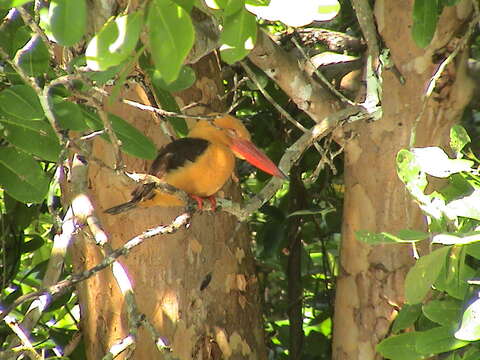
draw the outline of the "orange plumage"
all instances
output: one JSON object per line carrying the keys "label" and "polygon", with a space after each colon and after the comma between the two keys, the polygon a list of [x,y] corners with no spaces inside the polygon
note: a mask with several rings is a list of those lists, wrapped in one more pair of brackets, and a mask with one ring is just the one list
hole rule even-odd
{"label": "orange plumage", "polygon": [[[250,134],[241,121],[231,115],[222,115],[211,121],[205,120],[199,120],[191,130],[186,138],[176,140],[168,144],[160,150],[150,169],[149,174],[197,198],[210,197],[220,190],[234,171],[236,157],[246,160],[269,174],[283,178],[287,178],[270,159],[253,145],[250,140]],[[130,209],[136,206],[146,207],[151,206],[185,206],[184,202],[175,195],[166,193],[159,190],[152,184],[144,184],[134,189],[132,200],[106,210],[107,213],[116,214]]]}

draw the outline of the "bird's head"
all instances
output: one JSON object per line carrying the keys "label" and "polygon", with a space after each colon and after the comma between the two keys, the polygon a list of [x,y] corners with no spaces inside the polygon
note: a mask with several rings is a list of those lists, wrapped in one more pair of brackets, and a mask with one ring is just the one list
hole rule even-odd
{"label": "bird's head", "polygon": [[189,134],[189,137],[196,137],[203,138],[212,142],[222,144],[228,147],[236,157],[245,160],[251,164],[269,174],[287,180],[287,176],[259,149],[252,143],[250,134],[246,128],[240,120],[230,115],[220,113],[218,117],[211,121],[201,120],[193,127]]}

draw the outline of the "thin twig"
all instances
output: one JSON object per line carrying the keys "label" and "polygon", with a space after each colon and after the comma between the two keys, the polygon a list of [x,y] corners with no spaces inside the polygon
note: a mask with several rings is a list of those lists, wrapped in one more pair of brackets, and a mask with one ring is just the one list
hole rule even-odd
{"label": "thin twig", "polygon": [[375,25],[376,23],[374,18],[373,13],[368,0],[352,0],[352,4],[355,10],[356,15],[361,29],[365,39],[368,46],[368,50],[369,54],[372,58],[377,59],[380,53],[380,49],[377,36],[377,30]]}
{"label": "thin twig", "polygon": [[219,115],[188,115],[180,113],[165,110],[148,105],[142,104],[135,101],[130,100],[126,99],[121,99],[122,102],[138,109],[155,113],[162,116],[171,117],[176,117],[185,119],[189,119],[210,120],[215,120]]}
{"label": "thin twig", "polygon": [[26,25],[30,27],[33,32],[34,33],[39,36],[44,43],[48,51],[51,58],[52,59],[56,58],[55,57],[54,51],[51,43],[45,33],[40,27],[33,17],[29,14],[27,10],[20,6],[21,7],[17,7],[17,9]]}
{"label": "thin twig", "polygon": [[13,317],[9,316],[8,315],[5,319],[5,323],[9,326],[11,330],[15,333],[27,352],[33,359],[38,360],[42,360],[42,356],[39,355],[34,348],[33,345],[26,334],[24,329],[21,328],[17,321]]}
{"label": "thin twig", "polygon": [[256,76],[248,64],[245,61],[239,62],[246,72],[249,77],[255,84],[264,97],[274,106],[277,111],[296,127],[305,133],[309,131],[303,125],[296,120],[285,110],[275,101],[259,82]]}
{"label": "thin twig", "polygon": [[132,350],[134,347],[135,343],[135,339],[133,336],[129,335],[124,338],[118,342],[111,346],[108,352],[102,359],[103,360],[112,360],[118,356],[123,352],[127,350]]}
{"label": "thin twig", "polygon": [[[360,105],[355,107],[348,107],[331,115],[327,116],[324,120],[305,133],[292,145],[286,150],[280,161],[279,167],[284,173],[288,173],[290,169],[310,146],[321,138],[325,136],[332,131],[335,127],[344,122],[349,122],[351,117],[355,117],[355,121],[367,119],[371,117]],[[223,210],[236,216],[241,221],[245,221],[253,212],[257,210],[266,202],[274,196],[275,192],[279,190],[283,183],[281,179],[276,178],[272,178],[262,190],[243,207],[230,201],[219,199],[218,203],[222,206]]]}
{"label": "thin twig", "polygon": [[292,37],[291,40],[295,45],[307,62],[311,65],[313,66],[314,72],[324,85],[333,93],[343,102],[353,106],[357,105],[357,104],[349,99],[334,87],[318,69],[318,68],[311,60],[307,55],[302,47],[295,38],[296,37]]}

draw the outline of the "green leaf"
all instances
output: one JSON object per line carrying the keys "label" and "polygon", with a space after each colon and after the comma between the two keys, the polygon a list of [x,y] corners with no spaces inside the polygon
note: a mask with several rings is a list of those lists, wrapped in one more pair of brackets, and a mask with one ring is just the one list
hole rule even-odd
{"label": "green leaf", "polygon": [[420,47],[424,48],[430,43],[434,35],[436,28],[440,10],[442,10],[438,0],[415,0],[413,12],[413,19],[412,36],[416,44]]}
{"label": "green leaf", "polygon": [[418,318],[422,311],[422,305],[420,304],[408,305],[410,304],[405,304],[400,311],[397,316],[392,326],[392,331],[394,334],[400,331],[412,326]]}
{"label": "green leaf", "polygon": [[7,139],[14,146],[26,152],[37,156],[42,159],[54,162],[58,160],[61,149],[58,139],[50,124],[45,121],[36,121],[18,120],[14,118],[0,118],[0,124],[4,127],[3,132],[3,137]]}
{"label": "green leaf", "polygon": [[416,163],[414,154],[407,150],[403,149],[398,152],[396,160],[398,175],[402,182],[406,184],[409,189],[415,189],[418,191],[423,192],[427,184],[427,182],[425,174],[421,172],[420,166]]}
{"label": "green leaf", "polygon": [[467,254],[475,258],[476,259],[480,260],[480,243],[476,242],[478,243],[473,243],[466,246],[465,246]]}
{"label": "green leaf", "polygon": [[142,29],[143,19],[143,12],[139,11],[117,17],[109,19],[97,35],[89,42],[85,53],[88,67],[95,71],[102,71],[120,64],[132,56],[132,54],[135,50]]}
{"label": "green leaf", "polygon": [[23,152],[17,150],[11,147],[2,147],[0,150],[0,184],[11,196],[19,201],[24,202],[39,203],[43,201],[48,191],[49,183],[49,179],[40,166],[31,156]]}
{"label": "green leaf", "polygon": [[[20,202],[8,195],[8,193],[4,193],[3,195],[5,214],[5,220],[14,228],[18,231],[23,232],[23,230],[30,226],[33,220],[38,218],[39,214],[39,206],[28,205],[24,203]],[[28,237],[33,237],[34,235],[29,234]]]}
{"label": "green leaf", "polygon": [[385,232],[378,233],[374,233],[364,230],[360,230],[355,232],[357,239],[372,245],[390,243],[408,243],[420,241],[425,239],[429,237],[429,233],[426,233],[421,231],[405,229],[406,230],[401,230],[396,234],[397,235]]}
{"label": "green leaf", "polygon": [[471,142],[471,139],[468,134],[464,127],[460,125],[455,125],[451,128],[450,133],[450,146],[453,151],[459,156],[464,147]]}
{"label": "green leaf", "polygon": [[[156,97],[162,108],[168,111],[179,112],[180,110],[174,98],[171,93],[157,86],[155,82],[152,82]],[[172,126],[176,133],[178,137],[185,137],[188,133],[188,127],[185,120],[183,118],[175,117],[165,117]]]}
{"label": "green leaf", "polygon": [[460,0],[441,0],[441,3],[445,6],[453,6],[457,4]]}
{"label": "green leaf", "polygon": [[152,0],[149,7],[147,22],[149,33],[149,39],[150,51],[156,68],[160,73],[166,83],[172,83],[178,76],[183,63],[194,43],[194,28],[189,15],[185,9],[169,0]]}
{"label": "green leaf", "polygon": [[24,5],[25,4],[34,1],[32,0],[0,0],[0,8],[11,8]]}
{"label": "green leaf", "polygon": [[287,218],[295,216],[315,215],[320,215],[324,216],[328,214],[329,213],[334,212],[337,210],[335,208],[331,207],[323,209],[312,209],[298,210],[288,214]]}
{"label": "green leaf", "polygon": [[172,83],[167,83],[162,77],[160,71],[156,70],[150,70],[149,73],[152,83],[160,88],[170,92],[178,92],[191,87],[195,83],[196,79],[196,75],[194,70],[189,66],[182,66],[178,77]]}
{"label": "green leaf", "polygon": [[49,19],[50,29],[56,41],[63,46],[72,46],[81,40],[85,34],[87,19],[87,9],[85,0],[52,0],[49,9]]}
{"label": "green leaf", "polygon": [[24,243],[22,247],[22,252],[24,253],[28,252],[32,252],[40,248],[45,242],[43,238],[40,235],[36,234],[29,234],[28,237],[32,239],[31,240]]}
{"label": "green leaf", "polygon": [[456,299],[463,300],[467,293],[469,288],[468,280],[474,277],[475,273],[473,269],[465,263],[467,253],[466,246],[451,246],[451,252],[445,267],[442,270],[434,285],[435,289],[440,292],[444,292]]}
{"label": "green leaf", "polygon": [[185,9],[186,11],[190,13],[194,5],[194,0],[171,0],[175,3],[179,5]]}
{"label": "green leaf", "polygon": [[439,277],[437,282],[435,282],[435,286],[438,290],[447,292],[450,296],[460,300],[463,300],[467,293],[469,288],[468,281],[475,276],[475,272],[466,262],[466,248],[462,246],[451,247],[451,251],[446,265]]}
{"label": "green leaf", "polygon": [[355,232],[355,237],[356,235],[357,240],[367,243],[371,245],[390,243],[395,243],[395,239],[394,241],[391,237],[385,236],[388,234],[386,233],[380,233],[370,232],[366,230],[360,230]]}
{"label": "green leaf", "polygon": [[84,131],[89,128],[86,123],[84,117],[82,110],[80,106],[74,103],[64,100],[60,98],[56,98],[53,102],[53,111],[60,125],[63,129],[77,131]]}
{"label": "green leaf", "polygon": [[50,56],[46,46],[39,36],[33,36],[21,50],[21,54],[18,58],[18,63],[23,70],[30,76],[38,76],[47,73],[50,67],[49,60],[50,62]]}
{"label": "green leaf", "polygon": [[245,0],[245,2],[247,5],[260,6],[268,6],[268,5],[270,2],[270,0]]}
{"label": "green leaf", "polygon": [[423,359],[424,357],[416,351],[416,347],[415,345],[417,337],[417,332],[409,332],[411,333],[406,333],[389,337],[380,342],[377,346],[376,349],[382,356],[389,359],[398,360],[412,360]]}
{"label": "green leaf", "polygon": [[434,322],[443,326],[454,326],[458,324],[462,308],[462,304],[460,301],[450,298],[442,300],[433,300],[429,302],[422,307],[423,314],[430,320]]}
{"label": "green leaf", "polygon": [[[122,142],[122,151],[133,156],[145,159],[154,159],[157,154],[157,150],[152,141],[133,126],[121,118],[113,114],[109,114],[109,120],[111,121],[112,127],[119,140]],[[104,128],[102,123],[98,116],[90,111],[84,110],[83,112],[88,126],[93,130],[96,131],[100,130]],[[109,141],[108,135],[104,134],[102,138]]]}
{"label": "green leaf", "polygon": [[222,9],[224,10],[223,14],[224,16],[228,16],[232,15],[244,7],[244,0],[208,0],[204,2],[207,6],[213,9],[218,10]]}
{"label": "green leaf", "polygon": [[444,187],[439,191],[444,197],[447,203],[451,201],[472,193],[474,190],[474,188],[464,174],[458,173],[454,174],[448,178],[448,185]]}
{"label": "green leaf", "polygon": [[420,257],[415,264],[409,271],[406,277],[405,284],[405,291],[407,302],[410,304],[420,303],[424,298],[439,275],[442,269],[445,265],[445,261],[451,247],[443,247],[433,251],[433,252],[427,255]]}
{"label": "green leaf", "polygon": [[32,88],[26,85],[14,85],[0,92],[0,108],[7,115],[18,118],[28,120],[42,120],[44,117],[44,113],[40,101],[35,92]]}
{"label": "green leaf", "polygon": [[31,32],[22,22],[18,21],[6,21],[5,23],[4,21],[0,30],[0,45],[9,56],[13,59],[18,49],[22,48],[28,41],[32,37]]}
{"label": "green leaf", "polygon": [[412,242],[424,240],[429,238],[430,234],[429,233],[417,230],[408,229],[404,229],[398,231],[397,235],[396,235],[399,240],[400,238],[402,242]]}
{"label": "green leaf", "polygon": [[229,64],[232,64],[244,58],[253,48],[256,42],[257,32],[256,20],[255,17],[244,9],[224,19],[224,27],[220,37],[220,51],[222,59]]}
{"label": "green leaf", "polygon": [[454,330],[449,326],[444,327],[437,327],[429,330],[423,331],[418,333],[416,344],[416,348],[419,353],[427,355],[443,353],[444,352],[454,350],[465,346],[469,344],[468,342],[458,340],[454,336]]}

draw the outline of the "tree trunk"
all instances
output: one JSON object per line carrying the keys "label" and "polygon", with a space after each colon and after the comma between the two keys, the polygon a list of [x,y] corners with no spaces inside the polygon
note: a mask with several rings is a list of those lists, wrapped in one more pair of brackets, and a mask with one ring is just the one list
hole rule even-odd
{"label": "tree trunk", "polygon": [[452,125],[459,120],[471,96],[471,85],[465,74],[465,58],[449,65],[442,76],[442,87],[427,101],[425,110],[422,115],[423,95],[430,79],[439,66],[433,62],[433,55],[438,52],[443,60],[452,50],[455,43],[454,36],[471,12],[469,0],[461,2],[455,7],[447,7],[441,16],[434,39],[426,49],[420,49],[413,42],[411,34],[413,0],[407,1],[377,0],[375,4],[375,17],[379,32],[386,46],[391,50],[392,60],[407,81],[403,86],[392,71],[383,73],[383,118],[373,123],[357,123],[352,128],[354,136],[345,145],[345,195],[340,270],[337,287],[334,324],[333,357],[338,360],[365,360],[382,358],[374,352],[376,344],[388,335],[390,327],[399,307],[404,303],[404,278],[414,260],[411,247],[398,245],[369,246],[356,240],[354,231],[361,230],[394,232],[405,228],[420,229],[424,228],[420,211],[397,176],[395,165],[396,153],[403,148],[407,148],[418,117],[415,147],[448,145],[449,131]]}
{"label": "tree trunk", "polygon": [[[266,356],[256,278],[250,248],[250,240],[245,226],[239,226],[235,217],[220,211],[215,213],[206,211],[193,214],[190,227],[174,234],[150,239],[120,260],[132,283],[138,310],[150,320],[162,338],[172,348],[174,357],[180,359],[264,359]],[[129,334],[125,300],[109,269],[78,285],[78,292],[82,316],[82,325],[88,359],[100,359],[117,342]],[[122,183],[121,178],[91,162],[89,173],[92,197],[113,248],[117,248],[133,237],[152,227],[169,223],[183,210],[179,208],[165,209],[161,208],[137,209],[114,216],[101,213],[104,209],[129,199],[131,188]],[[220,69],[215,57],[209,55],[194,67],[198,79],[194,87],[177,96],[180,106],[194,102],[208,104],[212,109],[222,110],[218,97],[221,92]],[[157,123],[150,114],[116,102],[110,109],[145,133],[159,146],[168,142]],[[75,244],[72,254],[75,271],[82,271],[98,263],[102,257],[97,246],[87,238]],[[151,336],[144,328],[140,328],[133,359],[159,359],[164,358],[156,348]],[[113,151],[108,143],[100,140],[94,142],[94,155],[109,164],[113,163]],[[149,103],[140,85],[135,84],[123,90],[122,97],[145,103]],[[145,173],[150,164],[138,159],[126,158],[127,170]],[[239,200],[238,186],[229,181],[224,190],[227,195]]]}

